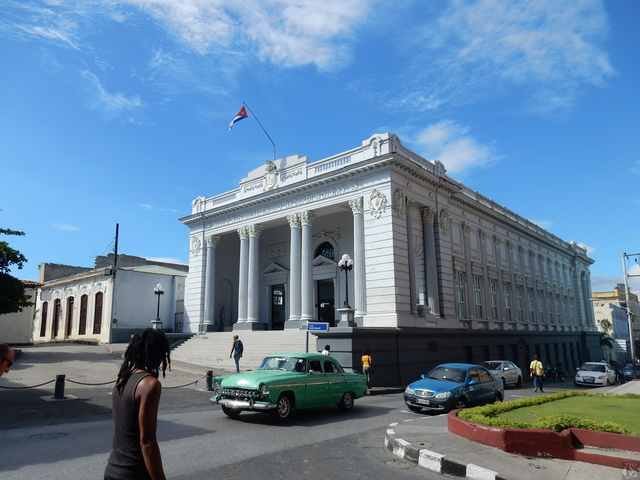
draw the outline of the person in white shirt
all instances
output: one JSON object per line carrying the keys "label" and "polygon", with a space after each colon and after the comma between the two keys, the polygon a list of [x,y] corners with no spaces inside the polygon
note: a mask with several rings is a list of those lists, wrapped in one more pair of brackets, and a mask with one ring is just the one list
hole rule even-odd
{"label": "person in white shirt", "polygon": [[324,349],[322,350],[321,354],[326,356],[330,355],[330,345],[325,345]]}

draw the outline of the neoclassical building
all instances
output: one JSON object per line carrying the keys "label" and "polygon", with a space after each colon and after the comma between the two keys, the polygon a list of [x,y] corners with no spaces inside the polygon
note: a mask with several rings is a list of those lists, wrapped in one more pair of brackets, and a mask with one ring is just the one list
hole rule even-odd
{"label": "neoclassical building", "polygon": [[[191,332],[242,330],[304,329],[308,320],[328,321],[334,328],[320,340],[338,342],[346,364],[365,348],[377,352],[380,358],[395,356],[391,369],[407,355],[423,359],[443,357],[443,352],[477,362],[486,357],[514,358],[521,361],[536,352],[558,363],[574,364],[584,358],[598,356],[591,296],[589,267],[593,262],[576,242],[567,242],[448,176],[441,162],[431,162],[404,147],[394,134],[375,134],[355,148],[314,162],[304,156],[291,156],[269,162],[250,172],[235,189],[214,196],[194,198],[191,213],[180,220],[189,228],[189,270],[185,292],[186,326]],[[354,264],[347,278],[336,266],[342,254],[349,254]],[[339,323],[339,310],[346,303],[355,311],[353,324]]]}

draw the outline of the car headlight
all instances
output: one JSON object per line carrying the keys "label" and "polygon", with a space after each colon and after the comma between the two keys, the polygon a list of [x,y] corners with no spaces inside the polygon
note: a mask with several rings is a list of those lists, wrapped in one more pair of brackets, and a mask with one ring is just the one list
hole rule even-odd
{"label": "car headlight", "polygon": [[269,394],[269,390],[267,385],[265,384],[261,384],[259,387],[259,392],[264,396],[268,395]]}
{"label": "car headlight", "polygon": [[451,396],[451,392],[447,392],[449,391],[445,392],[442,392],[438,393],[435,395],[435,399],[441,400],[445,400],[449,398]]}
{"label": "car headlight", "polygon": [[407,386],[405,390],[405,393],[411,395],[415,395],[415,390],[409,386]]}

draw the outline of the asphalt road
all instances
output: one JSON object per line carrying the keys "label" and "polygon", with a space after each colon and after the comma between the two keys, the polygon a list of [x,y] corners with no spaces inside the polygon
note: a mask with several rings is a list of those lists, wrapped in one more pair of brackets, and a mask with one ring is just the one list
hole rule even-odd
{"label": "asphalt road", "polygon": [[[159,422],[159,441],[168,478],[200,479],[221,478],[229,479],[264,478],[355,479],[366,478],[387,479],[442,478],[392,457],[383,447],[384,432],[387,424],[417,415],[405,409],[401,394],[371,396],[359,400],[352,412],[345,413],[332,409],[301,413],[284,425],[264,414],[244,413],[239,421],[228,419],[218,407],[208,402],[209,392],[186,388],[163,392]],[[95,389],[73,390],[78,399],[56,403],[42,402],[35,391],[1,392],[0,397],[3,407],[0,412],[0,433],[3,445],[0,457],[0,479],[80,479],[101,478],[110,448],[112,431],[109,390]],[[444,415],[434,415],[431,427],[446,429],[446,419]],[[508,390],[507,398],[532,394],[530,390]]]}

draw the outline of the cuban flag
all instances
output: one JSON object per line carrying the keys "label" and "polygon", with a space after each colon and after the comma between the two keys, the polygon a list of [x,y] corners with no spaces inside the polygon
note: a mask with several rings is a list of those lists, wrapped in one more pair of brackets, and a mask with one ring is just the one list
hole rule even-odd
{"label": "cuban flag", "polygon": [[230,122],[228,127],[229,131],[235,126],[235,124],[249,116],[244,105],[242,105],[242,106],[238,112],[233,118]]}

